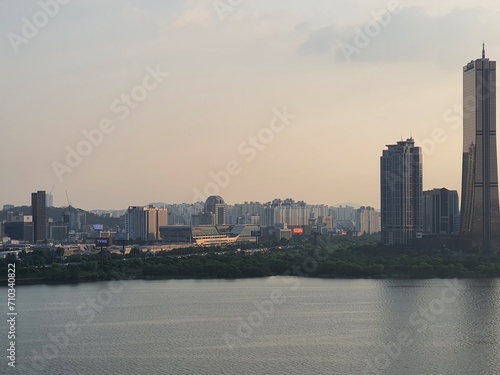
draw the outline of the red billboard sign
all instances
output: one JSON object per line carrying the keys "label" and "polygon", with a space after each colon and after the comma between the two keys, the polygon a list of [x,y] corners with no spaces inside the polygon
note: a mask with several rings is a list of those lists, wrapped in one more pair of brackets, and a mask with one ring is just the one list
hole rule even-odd
{"label": "red billboard sign", "polygon": [[293,228],[293,234],[302,235],[303,233],[303,228]]}

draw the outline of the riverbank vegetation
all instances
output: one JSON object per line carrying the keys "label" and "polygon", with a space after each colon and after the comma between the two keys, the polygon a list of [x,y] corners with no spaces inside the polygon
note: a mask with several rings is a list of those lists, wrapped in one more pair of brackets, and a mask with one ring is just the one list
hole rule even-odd
{"label": "riverbank vegetation", "polygon": [[403,248],[382,246],[376,236],[365,236],[360,238],[332,237],[303,238],[299,241],[262,242],[210,248],[192,247],[157,253],[144,253],[137,248],[125,256],[118,254],[105,254],[77,255],[65,258],[60,251],[39,250],[29,253],[22,253],[18,259],[0,259],[0,269],[3,275],[7,275],[7,264],[15,261],[17,284],[36,283],[64,283],[119,279],[209,279],[213,278],[228,279],[263,277],[277,275],[288,275],[306,277],[341,278],[429,278],[500,277],[500,258],[497,254],[455,252],[448,249],[426,249],[407,247]]}

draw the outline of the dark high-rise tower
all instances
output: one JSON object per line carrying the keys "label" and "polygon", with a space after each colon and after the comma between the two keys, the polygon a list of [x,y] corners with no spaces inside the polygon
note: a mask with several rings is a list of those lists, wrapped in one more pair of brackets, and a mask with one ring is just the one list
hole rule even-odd
{"label": "dark high-rise tower", "polygon": [[459,227],[459,205],[458,192],[454,190],[449,190],[444,188],[424,191],[424,233],[431,234],[458,234],[457,231]]}
{"label": "dark high-rise tower", "polygon": [[32,213],[34,228],[34,243],[37,243],[39,241],[44,241],[47,239],[46,236],[46,191],[39,191],[35,193],[32,193],[31,200]]}
{"label": "dark high-rise tower", "polygon": [[423,194],[422,153],[420,147],[415,147],[414,141],[411,137],[405,141],[400,141],[395,145],[387,145],[388,149],[383,151],[381,158],[381,235],[382,243],[389,245],[396,244],[407,244],[413,241],[423,229]]}
{"label": "dark high-rise tower", "polygon": [[463,103],[464,107],[463,120],[463,155],[461,217],[461,237],[465,243],[472,246],[490,250],[498,250],[500,231],[496,138],[496,62],[485,58],[484,43],[482,57],[470,62],[463,68]]}

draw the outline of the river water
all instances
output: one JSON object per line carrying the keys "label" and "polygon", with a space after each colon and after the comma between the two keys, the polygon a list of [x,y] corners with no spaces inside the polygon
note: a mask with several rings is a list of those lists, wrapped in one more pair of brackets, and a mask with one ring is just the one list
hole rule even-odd
{"label": "river water", "polygon": [[[0,373],[25,374],[165,374],[182,375],[193,374],[270,375],[299,374],[376,374],[413,375],[500,374],[500,281],[495,279],[440,280],[339,280],[273,277],[230,281],[117,281],[55,286],[18,286],[16,290],[16,369],[8,367],[6,356],[1,362]],[[4,308],[0,340],[8,350],[6,307]],[[7,300],[6,290],[2,289],[2,300]]]}

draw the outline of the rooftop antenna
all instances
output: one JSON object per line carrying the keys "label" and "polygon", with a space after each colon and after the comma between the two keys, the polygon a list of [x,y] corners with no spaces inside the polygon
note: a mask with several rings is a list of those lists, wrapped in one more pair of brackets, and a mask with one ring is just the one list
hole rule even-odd
{"label": "rooftop antenna", "polygon": [[485,59],[485,44],[483,40],[482,58]]}

